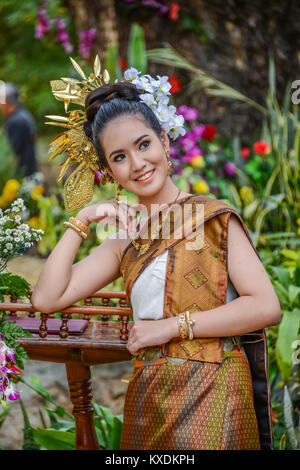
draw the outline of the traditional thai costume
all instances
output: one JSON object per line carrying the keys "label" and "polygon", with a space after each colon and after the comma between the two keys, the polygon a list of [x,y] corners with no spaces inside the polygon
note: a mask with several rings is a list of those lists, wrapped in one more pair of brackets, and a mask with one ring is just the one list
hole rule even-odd
{"label": "traditional thai costume", "polygon": [[[128,386],[125,400],[123,425],[120,449],[177,449],[271,449],[273,445],[271,418],[271,397],[268,377],[266,339],[264,329],[244,335],[231,337],[183,339],[179,336],[160,346],[147,347],[143,354],[135,355],[132,360],[134,367]],[[258,255],[245,225],[238,212],[223,202],[197,194],[177,200],[171,223],[170,237],[155,240],[146,253],[139,257],[131,242],[123,252],[120,269],[128,298],[132,307],[134,320],[169,318],[189,309],[190,313],[213,309],[236,298],[238,294],[228,276],[227,258],[228,252],[228,222],[231,214],[236,214],[253,248]],[[186,249],[186,243],[193,240],[190,235],[200,233],[200,227],[197,223],[196,208],[203,207],[204,240],[200,248]],[[178,219],[183,220],[185,204],[191,204],[188,219],[184,218],[185,232],[178,237]],[[148,220],[154,223],[158,220],[155,215]]]}

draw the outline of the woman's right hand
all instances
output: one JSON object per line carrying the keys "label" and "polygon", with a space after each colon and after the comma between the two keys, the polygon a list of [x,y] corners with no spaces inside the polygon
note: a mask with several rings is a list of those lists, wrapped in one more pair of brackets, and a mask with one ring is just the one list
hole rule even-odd
{"label": "woman's right hand", "polygon": [[103,202],[94,203],[87,206],[80,210],[76,216],[80,220],[87,226],[94,222],[100,222],[103,224],[114,225],[130,233],[138,228],[137,212],[141,210],[143,204],[138,204],[131,206],[122,201],[119,205],[114,198]]}

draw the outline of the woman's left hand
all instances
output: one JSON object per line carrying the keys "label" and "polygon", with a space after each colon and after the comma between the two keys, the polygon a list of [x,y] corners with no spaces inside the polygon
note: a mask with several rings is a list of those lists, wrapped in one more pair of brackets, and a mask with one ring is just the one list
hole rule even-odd
{"label": "woman's left hand", "polygon": [[132,327],[129,334],[128,341],[126,346],[130,353],[134,355],[144,352],[144,348],[150,346],[161,345],[168,342],[172,338],[177,335],[178,326],[177,328],[176,316],[173,318],[168,318],[157,320],[137,320]]}

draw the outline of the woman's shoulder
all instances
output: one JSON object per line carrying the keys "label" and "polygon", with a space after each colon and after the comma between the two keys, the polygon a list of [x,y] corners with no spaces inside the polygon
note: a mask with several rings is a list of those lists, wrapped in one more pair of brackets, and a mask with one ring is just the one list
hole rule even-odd
{"label": "woman's shoulder", "polygon": [[108,237],[112,240],[114,240],[114,245],[116,256],[117,256],[120,263],[121,263],[122,257],[125,250],[131,242],[132,238],[123,230],[120,230],[118,233],[111,237]]}

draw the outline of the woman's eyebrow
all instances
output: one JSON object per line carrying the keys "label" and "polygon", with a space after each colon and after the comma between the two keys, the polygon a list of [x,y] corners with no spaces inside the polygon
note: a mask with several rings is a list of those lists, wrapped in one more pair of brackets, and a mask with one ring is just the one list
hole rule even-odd
{"label": "woman's eyebrow", "polygon": [[[149,136],[150,135],[144,134],[146,135],[142,135],[137,138],[133,143],[134,145],[138,143],[142,138]],[[119,149],[115,150],[112,152],[111,153],[109,156],[110,159],[112,155],[116,153],[118,153],[124,151],[124,149]]]}

